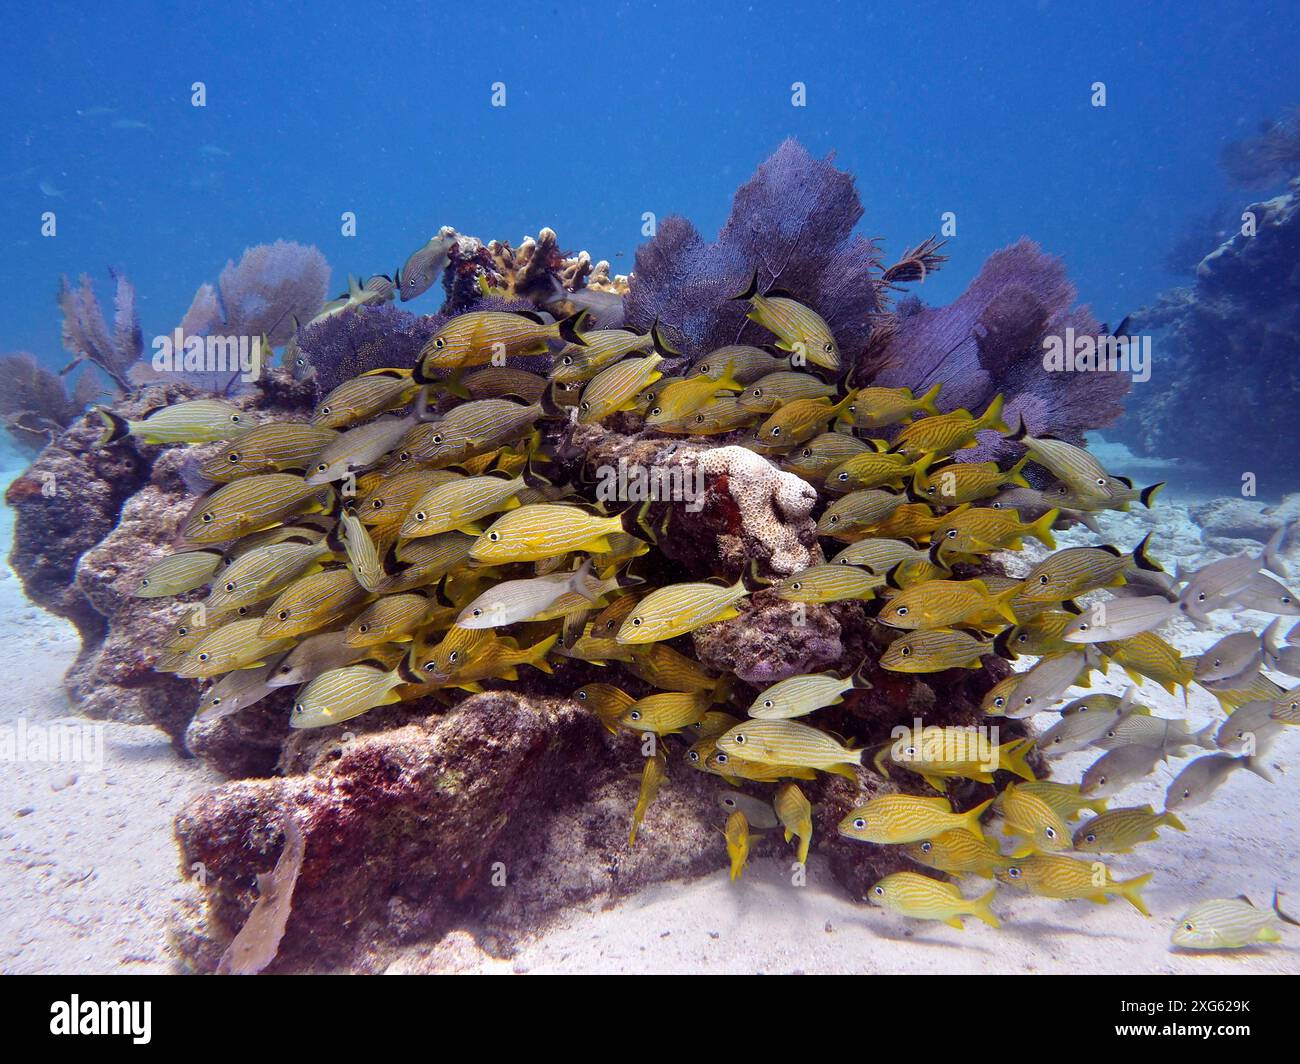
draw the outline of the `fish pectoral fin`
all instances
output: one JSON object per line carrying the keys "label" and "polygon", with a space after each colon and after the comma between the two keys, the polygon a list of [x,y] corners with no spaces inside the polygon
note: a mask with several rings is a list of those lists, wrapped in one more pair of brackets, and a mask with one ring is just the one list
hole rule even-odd
{"label": "fish pectoral fin", "polygon": [[959,930],[964,930],[964,924],[960,916],[954,916],[942,922],[948,926],[953,927]]}

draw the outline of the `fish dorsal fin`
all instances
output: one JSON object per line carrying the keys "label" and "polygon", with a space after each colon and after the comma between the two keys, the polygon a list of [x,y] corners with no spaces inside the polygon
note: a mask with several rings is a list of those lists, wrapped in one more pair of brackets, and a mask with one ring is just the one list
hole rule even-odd
{"label": "fish dorsal fin", "polygon": [[1236,900],[1239,900],[1249,905],[1253,908],[1256,907],[1249,897],[1244,894],[1236,895]]}
{"label": "fish dorsal fin", "polygon": [[797,296],[788,290],[780,287],[770,287],[764,294],[764,298],[782,298],[799,301]]}
{"label": "fish dorsal fin", "polygon": [[1134,486],[1134,482],[1131,478],[1124,476],[1114,475],[1113,478],[1114,479],[1122,484],[1127,488],[1132,489]]}
{"label": "fish dorsal fin", "polygon": [[543,326],[549,324],[538,312],[530,310],[521,310],[516,312],[518,316]]}
{"label": "fish dorsal fin", "polygon": [[1077,603],[1072,600],[1066,600],[1060,604],[1062,610],[1077,616],[1083,614],[1083,609]]}
{"label": "fish dorsal fin", "polygon": [[1122,555],[1122,553],[1116,546],[1109,544],[1097,545],[1096,549],[1103,551],[1113,556],[1118,557]]}

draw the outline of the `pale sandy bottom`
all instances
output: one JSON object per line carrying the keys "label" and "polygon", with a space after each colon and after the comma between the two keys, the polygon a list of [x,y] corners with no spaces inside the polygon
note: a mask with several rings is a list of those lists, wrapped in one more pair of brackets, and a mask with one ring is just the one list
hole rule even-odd
{"label": "pale sandy bottom", "polygon": [[[186,887],[182,881],[171,821],[194,793],[218,780],[196,761],[177,757],[165,735],[151,726],[89,722],[76,716],[61,687],[61,678],[75,657],[80,643],[71,626],[30,604],[6,564],[0,568],[0,729],[16,729],[25,721],[29,740],[37,730],[64,723],[93,728],[102,738],[102,768],[89,756],[78,762],[0,760],[0,973],[66,973],[165,972],[171,967],[165,944],[165,920]],[[12,512],[0,507],[0,543],[10,544]],[[93,753],[97,739],[89,738],[83,752]]]}
{"label": "pale sandy bottom", "polygon": [[[1288,732],[1268,756],[1278,781],[1272,786],[1248,773],[1237,773],[1210,803],[1187,813],[1188,836],[1165,830],[1160,840],[1114,862],[1116,876],[1156,873],[1146,895],[1154,917],[1146,920],[1121,899],[1104,906],[1042,900],[1003,890],[993,905],[1005,924],[1000,932],[970,920],[965,931],[915,922],[852,900],[815,858],[805,887],[790,886],[788,865],[756,858],[740,882],[732,885],[722,870],[699,881],[661,884],[606,910],[596,906],[571,910],[524,942],[511,961],[482,963],[479,970],[550,972],[1034,972],[1300,973],[1300,929],[1288,929],[1286,944],[1230,954],[1180,955],[1167,950],[1171,924],[1194,900],[1245,893],[1265,905],[1278,885],[1300,910],[1300,744],[1298,729]],[[163,735],[149,726],[103,724],[104,765],[0,761],[0,972],[158,972],[172,967],[164,936],[167,916],[189,891],[180,870],[171,821],[187,800],[220,780],[196,761],[179,758]],[[77,651],[73,629],[28,603],[7,565],[0,568],[0,728],[78,720],[59,683]],[[1106,519],[1107,540],[1131,546],[1151,521],[1158,521],[1157,554],[1168,562],[1199,559],[1204,549],[1185,511],[1170,509]],[[1156,714],[1189,717],[1195,727],[1220,714],[1209,694],[1196,690],[1190,708],[1147,683],[1141,693]],[[1201,649],[1234,625],[1228,614],[1216,614],[1216,633],[1177,626],[1169,636],[1188,652]],[[1161,803],[1165,785],[1182,762],[1158,770],[1160,782],[1126,790],[1121,804]],[[1061,763],[1055,779],[1074,780],[1094,756],[1082,752]],[[0,507],[0,543],[9,544],[11,512]],[[1114,672],[1103,687],[1119,692],[1126,682]],[[988,889],[987,881],[969,880],[964,892]],[[1093,541],[1087,536],[1063,538],[1062,544]],[[1266,618],[1243,615],[1257,630]],[[654,831],[653,807],[642,830]]]}

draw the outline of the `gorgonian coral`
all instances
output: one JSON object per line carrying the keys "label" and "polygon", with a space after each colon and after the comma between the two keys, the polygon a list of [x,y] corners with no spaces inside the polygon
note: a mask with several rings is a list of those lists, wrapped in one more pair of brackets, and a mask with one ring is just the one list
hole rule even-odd
{"label": "gorgonian coral", "polygon": [[0,357],[0,378],[5,381],[5,388],[0,390],[0,422],[19,443],[30,448],[39,448],[70,424],[101,391],[101,384],[91,369],[82,370],[70,391],[66,388],[64,379],[44,367],[30,354],[23,352]]}
{"label": "gorgonian coral", "polygon": [[135,289],[122,275],[109,270],[116,287],[114,324],[111,334],[88,275],[82,274],[78,288],[73,288],[66,276],[62,278],[57,300],[63,315],[62,336],[64,347],[75,356],[73,362],[61,372],[66,373],[80,363],[89,362],[98,366],[124,391],[131,390],[130,369],[140,359],[143,347],[141,331],[135,305]]}
{"label": "gorgonian coral", "polygon": [[220,335],[258,336],[266,335],[275,347],[287,342],[293,332],[293,318],[306,322],[320,307],[326,298],[330,269],[322,253],[315,247],[279,240],[246,249],[238,264],[228,261],[218,280],[218,293],[223,314]]}

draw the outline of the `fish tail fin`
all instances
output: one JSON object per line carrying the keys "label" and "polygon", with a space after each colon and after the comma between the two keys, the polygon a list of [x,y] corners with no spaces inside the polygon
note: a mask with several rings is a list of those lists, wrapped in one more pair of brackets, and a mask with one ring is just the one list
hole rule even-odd
{"label": "fish tail fin", "polygon": [[1244,767],[1269,783],[1275,783],[1274,779],[1262,762],[1258,756],[1249,756],[1241,759]]}
{"label": "fish tail fin", "polygon": [[919,407],[927,413],[931,415],[938,415],[939,411],[936,405],[937,398],[942,388],[942,382],[936,382],[926,393],[917,400]]}
{"label": "fish tail fin", "polygon": [[658,318],[656,317],[652,325],[650,332],[653,348],[665,358],[671,358],[680,356],[682,352],[670,344],[664,334]]}
{"label": "fish tail fin", "polygon": [[716,390],[743,391],[745,387],[734,377],[734,361],[729,361],[725,367],[722,373],[716,380],[714,386]]}
{"label": "fish tail fin", "polygon": [[1012,743],[1003,748],[1003,756],[1000,760],[999,768],[1009,771],[1021,778],[1030,782],[1036,781],[1037,777],[1027,761],[1028,754],[1034,749],[1035,744],[1032,739],[1024,738]]}
{"label": "fish tail fin", "polygon": [[1052,527],[1059,515],[1059,509],[1051,509],[1025,529],[1028,533],[1038,539],[1051,550],[1056,550],[1056,543],[1052,534]]}
{"label": "fish tail fin", "polygon": [[1007,439],[1016,442],[1022,442],[1027,438],[1028,434],[1023,415],[1019,415],[1018,425],[1016,429],[1007,436]]}
{"label": "fish tail fin", "polygon": [[730,297],[731,300],[738,301],[753,300],[758,294],[758,270],[755,268],[745,289],[741,292]]}
{"label": "fish tail fin", "polygon": [[980,825],[980,818],[994,802],[995,798],[990,798],[963,814],[964,827],[972,833],[978,835],[983,834]]}
{"label": "fish tail fin", "polygon": [[1141,894],[1142,888],[1148,884],[1152,878],[1153,873],[1149,872],[1130,879],[1116,882],[1115,886],[1121,895],[1143,915],[1149,917],[1151,914]]}
{"label": "fish tail fin", "polygon": [[759,575],[757,558],[751,558],[749,565],[741,574],[733,588],[737,590],[743,588],[746,593],[753,593],[771,585],[771,581]]}
{"label": "fish tail fin", "polygon": [[104,447],[121,439],[129,434],[130,428],[128,421],[119,415],[102,407],[97,406],[92,409],[102,420],[104,424],[104,431],[94,445],[98,448]]}
{"label": "fish tail fin", "polygon": [[1031,486],[1023,474],[1024,468],[1029,461],[1029,455],[1026,454],[1017,462],[1012,467],[1007,474],[1008,481],[1018,486],[1027,488]]}
{"label": "fish tail fin", "polygon": [[996,884],[987,892],[979,897],[972,900],[971,905],[971,915],[996,929],[1001,927],[1000,921],[991,908],[991,903],[997,892]]}
{"label": "fish tail fin", "polygon": [[1165,811],[1159,819],[1159,823],[1185,833],[1187,829],[1183,822],[1173,812]]}
{"label": "fish tail fin", "polygon": [[1150,557],[1148,551],[1149,545],[1153,532],[1149,532],[1134,549],[1132,555],[1135,565],[1140,569],[1156,572],[1164,572],[1162,566]]}
{"label": "fish tail fin", "polygon": [[1142,489],[1139,495],[1140,500],[1145,507],[1150,509],[1157,494],[1166,487],[1166,482],[1159,482]]}
{"label": "fish tail fin", "polygon": [[586,346],[583,330],[590,313],[588,309],[582,309],[572,315],[557,322],[555,326],[558,337],[568,343],[580,346]]}
{"label": "fish tail fin", "polygon": [[559,639],[559,634],[557,633],[543,640],[529,649],[525,662],[542,672],[550,674],[554,671],[546,656]]}
{"label": "fish tail fin", "polygon": [[990,600],[997,613],[1013,625],[1019,625],[1019,621],[1011,607],[1011,603],[1022,589],[1019,584],[1015,584],[996,594],[990,596]]}
{"label": "fish tail fin", "polygon": [[1013,629],[1006,629],[996,635],[993,641],[994,652],[1005,660],[1012,661],[1016,660],[1017,655],[1010,645],[1010,640]]}
{"label": "fish tail fin", "polygon": [[1003,433],[1010,433],[1011,429],[1006,425],[1001,416],[1005,399],[1002,393],[997,393],[982,415],[977,419],[981,427],[996,430]]}

